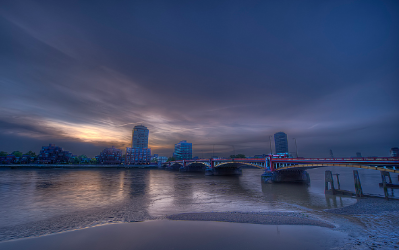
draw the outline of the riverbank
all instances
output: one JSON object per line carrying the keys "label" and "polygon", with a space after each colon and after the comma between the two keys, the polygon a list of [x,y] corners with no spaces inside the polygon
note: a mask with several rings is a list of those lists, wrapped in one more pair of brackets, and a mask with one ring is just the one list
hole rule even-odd
{"label": "riverbank", "polygon": [[215,221],[222,222],[245,223],[255,224],[272,225],[298,225],[317,226],[329,228],[336,228],[333,224],[321,220],[308,213],[288,212],[255,212],[251,213],[235,212],[212,212],[208,213],[186,213],[171,215],[165,218],[172,220],[197,221]]}
{"label": "riverbank", "polygon": [[[223,248],[236,249],[242,249],[242,242],[247,242],[248,237],[252,239],[250,249],[264,249],[265,244],[273,249],[397,249],[399,245],[399,235],[397,231],[397,226],[399,222],[399,200],[389,200],[364,198],[359,199],[357,203],[343,208],[303,212],[220,212],[182,213],[159,217],[146,218],[145,216],[137,219],[146,220],[130,223],[104,224],[82,229],[68,231],[37,237],[13,240],[0,243],[0,249],[26,249],[27,245],[31,249],[55,248],[60,249],[128,249],[132,248],[139,249],[159,248],[166,249],[205,249],[219,249]],[[281,242],[295,242],[292,246]],[[308,241],[313,241],[312,245],[308,245]],[[194,247],[198,243],[203,247]],[[220,235],[214,239],[213,234]],[[257,232],[262,232],[258,237]],[[236,241],[231,239],[241,239]],[[280,238],[285,237],[284,241]]]}
{"label": "riverbank", "polygon": [[120,164],[116,165],[101,165],[95,164],[97,165],[83,164],[0,164],[0,169],[3,168],[20,169],[24,168],[33,169],[37,168],[41,169],[50,168],[63,168],[67,169],[86,168],[94,169],[97,168],[116,168],[114,169],[121,168],[146,168],[150,169],[159,168],[159,166],[157,165],[124,165]]}
{"label": "riverbank", "polygon": [[337,242],[346,239],[346,234],[332,231],[329,229],[315,226],[271,225],[259,225],[243,223],[210,222],[206,221],[186,221],[157,220],[143,222],[114,224],[73,231],[34,238],[17,240],[8,242],[0,243],[0,248],[4,250],[11,250],[28,249],[32,250],[47,249],[66,249],[87,250],[94,249],[98,250],[107,249],[123,250],[132,249],[145,249],[184,250],[188,249],[197,250],[203,249],[212,250],[228,249],[233,250],[249,249],[253,250],[274,249],[328,249]]}

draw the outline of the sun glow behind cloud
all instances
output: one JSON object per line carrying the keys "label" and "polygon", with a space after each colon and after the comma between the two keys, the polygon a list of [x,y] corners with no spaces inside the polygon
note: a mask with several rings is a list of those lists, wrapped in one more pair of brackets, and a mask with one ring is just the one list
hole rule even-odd
{"label": "sun glow behind cloud", "polygon": [[73,138],[85,142],[95,143],[100,142],[107,142],[111,144],[120,145],[125,145],[129,143],[128,135],[125,130],[115,127],[105,125],[87,124],[80,124],[55,120],[46,120],[44,122],[45,126],[50,127],[56,129],[60,131],[62,136]]}

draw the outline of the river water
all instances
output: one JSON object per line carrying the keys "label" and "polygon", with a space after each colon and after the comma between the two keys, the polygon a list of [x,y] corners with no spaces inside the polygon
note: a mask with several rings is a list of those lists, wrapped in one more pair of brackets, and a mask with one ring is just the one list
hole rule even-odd
{"label": "river water", "polygon": [[[329,196],[324,195],[324,172],[327,168],[313,169],[308,171],[311,179],[311,185],[263,184],[260,177],[263,171],[259,169],[243,169],[242,176],[206,176],[201,173],[184,173],[153,169],[110,169],[20,169],[0,168],[0,241],[67,231],[101,224],[148,220],[178,213],[241,211],[239,212],[299,211],[320,210],[343,207],[356,203],[356,198]],[[381,181],[380,172],[371,170],[359,170],[364,193],[383,194],[383,190],[377,185]],[[352,168],[328,168],[328,169],[340,174],[341,189],[354,190]],[[397,175],[391,175],[395,184],[399,181]],[[389,194],[397,195],[391,189]]]}

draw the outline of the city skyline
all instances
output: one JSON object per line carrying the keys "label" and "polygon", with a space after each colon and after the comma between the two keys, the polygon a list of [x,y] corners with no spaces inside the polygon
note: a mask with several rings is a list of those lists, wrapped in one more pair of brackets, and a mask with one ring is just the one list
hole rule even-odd
{"label": "city skyline", "polygon": [[326,2],[312,1],[305,3],[293,1],[286,5],[279,2],[232,2],[216,3],[208,0],[200,3],[136,2],[120,4],[97,0],[95,9],[89,2],[76,3],[68,2],[46,3],[39,1],[3,1],[0,10],[0,26],[3,36],[0,46],[0,151],[37,151],[44,145],[53,143],[72,152],[93,155],[112,145],[122,149],[131,146],[131,129],[136,125],[146,125],[151,132],[148,146],[155,154],[171,155],[176,142],[186,140],[193,143],[193,156],[215,148],[229,156],[234,151],[248,155],[270,153],[269,137],[282,130],[288,135],[288,147],[292,154],[296,147],[292,138],[296,138],[299,155],[306,157],[329,157],[330,148],[336,156],[352,156],[359,152],[364,156],[389,156],[391,148],[399,146],[398,85],[399,3],[395,1],[342,1]]}

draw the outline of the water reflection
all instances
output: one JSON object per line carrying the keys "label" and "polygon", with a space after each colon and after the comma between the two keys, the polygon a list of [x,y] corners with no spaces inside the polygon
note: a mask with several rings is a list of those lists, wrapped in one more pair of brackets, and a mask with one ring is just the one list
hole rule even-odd
{"label": "water reflection", "polygon": [[[262,184],[260,177],[262,170],[254,169],[243,169],[243,176],[206,176],[202,173],[186,173],[158,170],[132,169],[0,169],[0,226],[10,226],[47,219],[61,215],[69,214],[84,217],[88,214],[99,214],[92,220],[100,220],[117,217],[121,220],[133,218],[132,211],[158,216],[187,212],[234,211],[276,211],[302,209],[322,209],[346,206],[355,203],[356,199],[324,195],[324,169],[309,170],[312,185],[272,184]],[[381,179],[379,172],[359,171],[364,193],[380,192],[378,185]],[[352,169],[331,169],[335,173],[340,173],[341,187],[348,190],[354,189]],[[397,182],[397,175],[391,178]]]}

